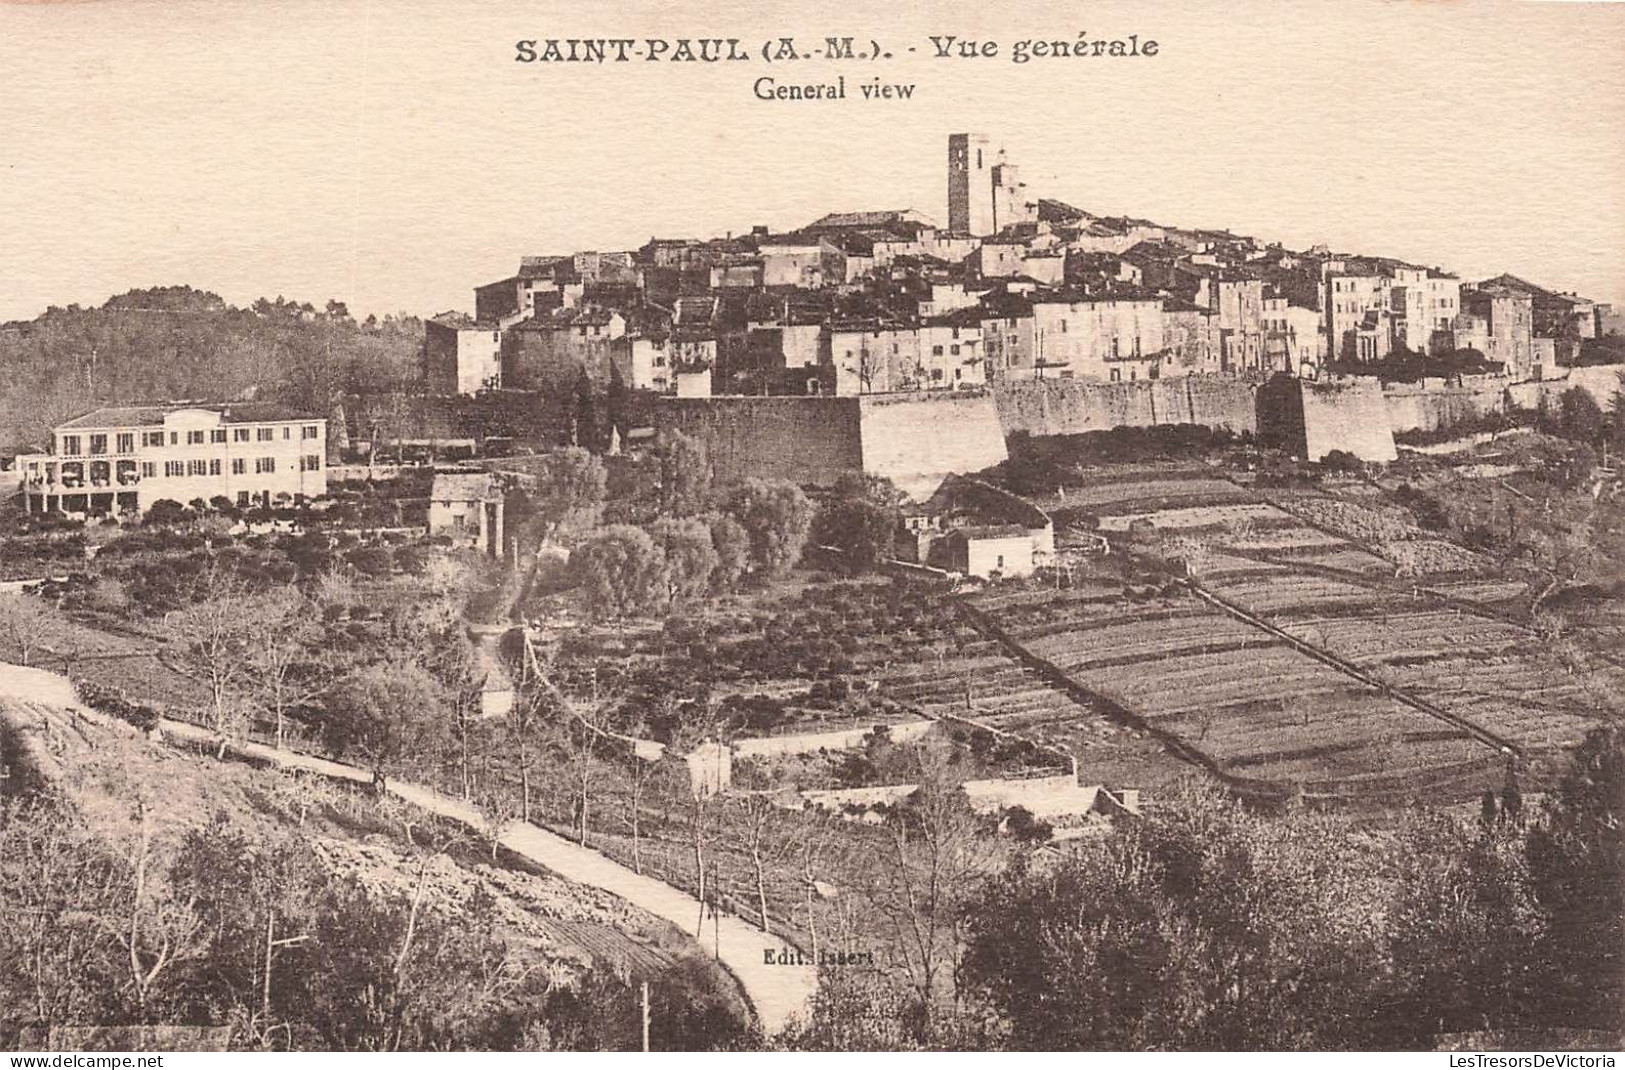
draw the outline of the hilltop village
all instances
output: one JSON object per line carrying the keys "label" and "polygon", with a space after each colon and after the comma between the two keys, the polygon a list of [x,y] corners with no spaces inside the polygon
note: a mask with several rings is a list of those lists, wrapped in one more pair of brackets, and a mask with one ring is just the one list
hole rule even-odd
{"label": "hilltop village", "polygon": [[1619,310],[1507,275],[1469,283],[1438,267],[1093,213],[1031,192],[988,136],[956,133],[946,144],[946,220],[912,209],[836,211],[790,232],[653,238],[637,250],[523,256],[514,275],[476,286],[470,311],[378,319],[276,297],[240,309],[190,286],[139,290],[0,327],[0,431],[15,448],[0,477],[0,888],[23,909],[0,909],[0,1047],[153,1049],[153,1036],[230,1049],[908,1048],[1301,1049],[1614,1047],[1623,1028],[1625,573],[1625,340]]}
{"label": "hilltop village", "polygon": [[[1372,461],[1393,458],[1386,431],[1437,430],[1465,406],[1477,413],[1503,408],[1510,388],[1525,405],[1579,368],[1625,361],[1620,310],[1506,274],[1469,284],[1443,269],[1320,247],[1298,252],[1221,230],[1188,229],[1135,218],[1102,216],[1029,192],[1014,164],[983,134],[956,134],[946,146],[947,225],[913,209],[830,213],[786,234],[762,227],[716,239],[654,238],[637,250],[523,257],[514,276],[476,287],[473,314],[445,313],[427,321],[422,383],[433,394],[471,396],[519,389],[556,395],[608,386],[678,399],[848,397],[927,398],[947,392],[992,392],[1003,432],[1068,433],[1120,425],[1193,422],[1257,431],[1257,386],[1271,375],[1342,386],[1333,417],[1310,415],[1311,433],[1298,450],[1341,448]],[[786,413],[831,407],[721,403],[655,408],[650,420],[697,425],[708,411],[749,437],[760,426],[769,452]],[[1154,404],[1186,387],[1208,393],[1216,415]],[[780,463],[768,457],[740,456],[743,472]],[[1199,381],[1112,391],[1098,386]],[[1612,379],[1592,390],[1606,407]],[[914,467],[940,475],[940,467],[922,459]]]}

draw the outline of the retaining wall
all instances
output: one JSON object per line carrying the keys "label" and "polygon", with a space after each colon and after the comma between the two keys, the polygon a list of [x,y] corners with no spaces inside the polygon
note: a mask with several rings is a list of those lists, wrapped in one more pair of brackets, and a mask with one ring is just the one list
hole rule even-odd
{"label": "retaining wall", "polygon": [[1043,379],[1004,381],[991,388],[1005,435],[1022,430],[1033,435],[1062,435],[1104,430],[1117,426],[1150,426],[1160,424],[1198,424],[1240,432],[1257,430],[1254,394],[1261,380],[1253,377],[1194,376],[1115,383],[1069,379]]}
{"label": "retaining wall", "polygon": [[[733,741],[733,751],[735,758],[775,758],[827,750],[833,751],[854,749],[862,745],[862,741],[876,726],[866,725],[838,731],[779,736],[758,737]],[[925,736],[937,722],[930,720],[896,723],[887,727],[889,736],[895,744],[913,742]]]}
{"label": "retaining wall", "polygon": [[[1021,779],[994,779],[967,781],[961,785],[972,807],[979,812],[987,813],[1021,805],[1038,818],[1072,816],[1089,812],[1095,808],[1100,788],[1096,786],[1081,787],[1072,775]],[[825,809],[838,810],[850,806],[868,807],[899,802],[914,791],[918,785],[904,784],[803,792],[803,798],[810,804]]]}

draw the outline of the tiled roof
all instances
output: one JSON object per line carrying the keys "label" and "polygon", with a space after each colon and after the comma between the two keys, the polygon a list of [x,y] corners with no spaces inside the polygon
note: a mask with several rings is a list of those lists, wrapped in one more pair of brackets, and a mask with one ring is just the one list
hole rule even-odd
{"label": "tiled roof", "polygon": [[448,501],[482,501],[492,496],[495,489],[494,477],[488,472],[438,472],[434,473],[430,496],[431,500]]}
{"label": "tiled roof", "polygon": [[948,535],[957,536],[967,541],[990,539],[1002,539],[1029,536],[1028,530],[1015,524],[998,525],[968,526],[953,529]]}
{"label": "tiled roof", "polygon": [[921,214],[912,209],[889,210],[830,213],[808,225],[807,230],[820,229],[882,227],[899,222],[918,222]]}
{"label": "tiled roof", "polygon": [[58,430],[154,426],[161,425],[169,413],[185,409],[196,409],[221,413],[222,422],[229,424],[279,422],[319,419],[279,404],[263,402],[214,403],[204,402],[172,402],[159,405],[111,407],[100,408],[71,419],[57,426]]}

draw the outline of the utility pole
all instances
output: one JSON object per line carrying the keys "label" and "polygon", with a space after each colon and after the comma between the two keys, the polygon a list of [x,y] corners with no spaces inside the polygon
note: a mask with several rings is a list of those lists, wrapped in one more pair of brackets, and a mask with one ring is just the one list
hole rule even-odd
{"label": "utility pole", "polygon": [[642,1049],[645,1053],[650,1051],[650,1017],[649,984],[645,979],[641,984],[641,1025]]}

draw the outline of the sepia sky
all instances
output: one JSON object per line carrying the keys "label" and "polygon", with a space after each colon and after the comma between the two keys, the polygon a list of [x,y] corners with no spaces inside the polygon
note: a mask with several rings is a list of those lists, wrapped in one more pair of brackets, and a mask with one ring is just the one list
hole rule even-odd
{"label": "sepia sky", "polygon": [[[387,4],[360,0],[95,0],[0,3],[0,320],[35,316],[49,304],[92,304],[133,286],[188,283],[241,303],[279,294],[318,304],[337,296],[357,312],[471,310],[473,285],[511,274],[521,253],[636,247],[651,236],[708,236],[764,224],[787,229],[832,210],[913,206],[945,222],[946,135],[984,130],[1006,147],[1032,191],[1095,211],[1401,257],[1478,278],[1504,271],[1608,301],[1625,297],[1625,3],[1440,3],[1319,0],[1225,3],[962,3],[963,14],[924,16],[918,4],[758,4],[598,3],[493,0]],[[514,41],[525,37],[741,37],[754,59],[716,66],[641,62],[600,66],[514,63]],[[1134,34],[1160,42],[1156,59],[1065,58],[1011,63],[1010,44],[1028,38],[1075,40],[1081,30],[1091,39]],[[827,34],[879,39],[892,61],[763,63],[761,41],[782,35],[817,46]],[[752,81],[825,82],[846,74],[849,100],[831,103],[757,101]],[[928,34],[1001,42],[998,58],[935,59]],[[917,85],[912,101],[864,102],[856,87],[874,78]]]}

